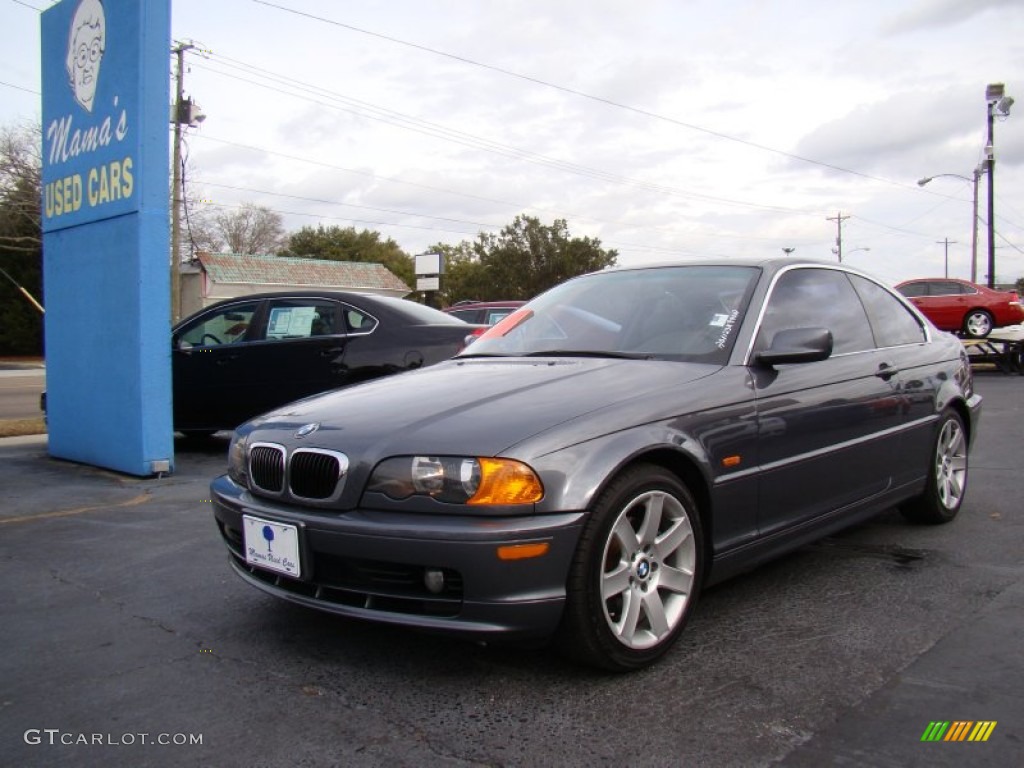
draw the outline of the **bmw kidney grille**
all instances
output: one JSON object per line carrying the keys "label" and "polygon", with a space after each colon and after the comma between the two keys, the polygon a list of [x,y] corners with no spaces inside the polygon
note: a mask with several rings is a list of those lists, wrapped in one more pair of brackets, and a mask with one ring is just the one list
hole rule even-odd
{"label": "bmw kidney grille", "polygon": [[285,487],[294,499],[324,502],[334,500],[340,495],[349,464],[347,456],[339,452],[315,448],[302,448],[294,450],[289,457],[284,446],[270,443],[255,443],[249,451],[249,471],[251,490],[256,493],[277,496],[285,495]]}

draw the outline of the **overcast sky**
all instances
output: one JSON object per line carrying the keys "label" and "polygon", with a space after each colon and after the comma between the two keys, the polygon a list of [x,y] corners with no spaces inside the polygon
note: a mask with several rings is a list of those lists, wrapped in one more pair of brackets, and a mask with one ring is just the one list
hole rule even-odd
{"label": "overcast sky", "polygon": [[[1009,283],[1024,275],[1024,2],[1020,0],[614,0],[173,0],[172,39],[197,45],[186,54],[185,88],[208,117],[185,136],[189,193],[214,212],[249,201],[281,212],[288,230],[319,224],[375,229],[413,255],[440,241],[453,244],[508,225],[517,214],[567,221],[571,235],[597,238],[626,264],[708,256],[782,255],[783,247],[808,258],[836,259],[837,217],[842,217],[843,260],[891,281],[944,274],[947,245],[950,276],[971,276],[972,184],[943,176],[920,188],[917,179],[944,173],[970,177],[986,154],[986,84],[1000,81],[1019,102],[995,127],[996,279]],[[49,0],[0,0],[0,125],[39,119],[39,15]],[[979,188],[978,281],[987,275],[987,176]]]}

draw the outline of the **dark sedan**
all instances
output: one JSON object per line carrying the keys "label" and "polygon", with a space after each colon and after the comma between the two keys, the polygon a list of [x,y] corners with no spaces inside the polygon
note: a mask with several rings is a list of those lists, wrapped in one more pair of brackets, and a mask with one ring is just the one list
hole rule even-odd
{"label": "dark sedan", "polygon": [[451,357],[465,347],[469,335],[480,329],[430,307],[394,297],[344,292],[294,292],[257,294],[218,302],[183,321],[173,330],[174,429],[187,434],[199,435],[232,428],[260,413],[310,395],[433,364]]}
{"label": "dark sedan", "polygon": [[236,430],[229,449],[229,472],[212,483],[214,514],[235,571],[256,588],[303,605],[352,617],[483,639],[553,640],[573,658],[619,671],[646,666],[665,653],[681,632],[703,587],[897,505],[913,521],[942,524],[957,516],[967,487],[968,453],[981,408],[964,348],[955,337],[938,331],[897,293],[866,274],[835,264],[768,260],[705,262],[604,271],[570,280],[535,299],[485,333],[459,357],[428,369],[303,401],[255,419]]}

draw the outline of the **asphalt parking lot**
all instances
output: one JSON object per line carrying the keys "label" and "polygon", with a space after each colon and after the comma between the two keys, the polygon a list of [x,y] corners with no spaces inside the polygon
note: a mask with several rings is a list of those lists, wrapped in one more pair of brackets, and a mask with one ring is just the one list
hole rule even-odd
{"label": "asphalt parking lot", "polygon": [[[910,526],[894,511],[706,592],[680,644],[656,667],[631,675],[596,674],[543,650],[488,647],[348,621],[283,604],[248,587],[230,572],[207,502],[208,481],[222,470],[226,440],[177,445],[176,474],[148,481],[48,458],[43,437],[0,439],[0,574],[3,580],[0,675],[0,765],[425,766],[701,765],[714,766],[1007,766],[1024,764],[1024,481],[1020,460],[1024,418],[1024,378],[983,372],[976,381],[986,401],[965,506],[954,524],[937,527]],[[921,741],[932,722],[995,723],[986,742]]]}

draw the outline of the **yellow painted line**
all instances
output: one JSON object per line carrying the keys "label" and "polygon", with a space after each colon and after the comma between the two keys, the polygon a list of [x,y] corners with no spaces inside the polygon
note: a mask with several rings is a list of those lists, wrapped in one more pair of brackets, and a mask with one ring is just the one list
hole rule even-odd
{"label": "yellow painted line", "polygon": [[125,508],[139,505],[148,501],[151,495],[148,491],[123,502],[83,507],[60,511],[2,519],[0,519],[0,525],[10,524],[55,518],[73,516],[95,511],[116,508]]}

